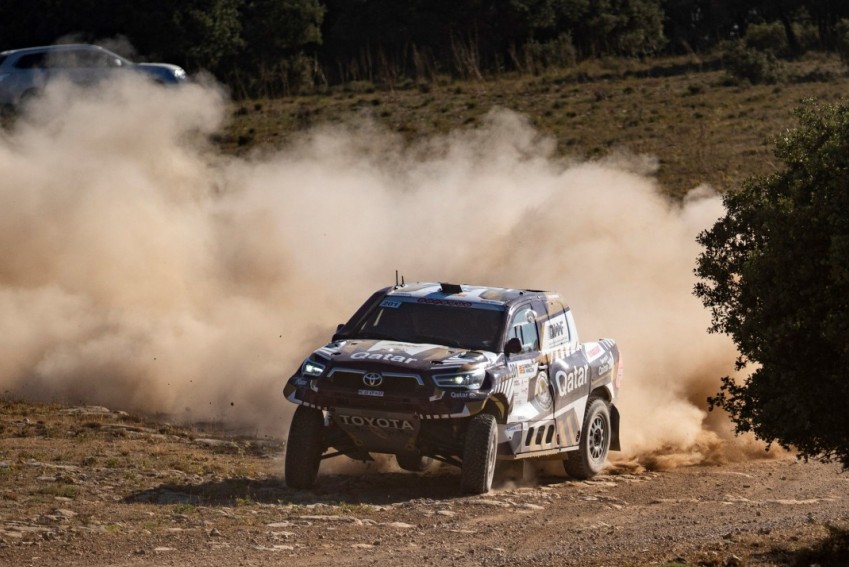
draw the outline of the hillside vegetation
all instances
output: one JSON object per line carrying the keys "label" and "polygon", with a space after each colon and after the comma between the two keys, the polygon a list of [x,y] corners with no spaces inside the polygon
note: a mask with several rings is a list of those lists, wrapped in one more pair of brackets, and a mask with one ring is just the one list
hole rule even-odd
{"label": "hillside vegetation", "polygon": [[641,63],[627,58],[587,62],[574,69],[535,76],[502,75],[489,80],[445,80],[426,85],[406,84],[393,89],[379,88],[368,82],[351,83],[332,89],[327,93],[233,102],[231,124],[218,141],[225,150],[241,154],[283,147],[304,131],[321,124],[337,124],[367,117],[393,131],[402,132],[409,141],[477,125],[493,107],[505,108],[524,114],[539,132],[556,140],[557,153],[565,158],[594,159],[618,153],[646,155],[657,159],[657,177],[665,192],[678,197],[703,183],[723,192],[736,189],[746,177],[771,173],[775,167],[770,139],[796,124],[791,111],[808,97],[831,102],[842,99],[849,83],[844,66],[836,56],[812,55],[801,60],[785,63],[785,78],[777,84],[755,84],[732,78],[716,59],[672,58]]}

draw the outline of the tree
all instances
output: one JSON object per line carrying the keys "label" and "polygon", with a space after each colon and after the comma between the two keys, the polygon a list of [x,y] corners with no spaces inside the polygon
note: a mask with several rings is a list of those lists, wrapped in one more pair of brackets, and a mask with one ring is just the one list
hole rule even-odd
{"label": "tree", "polygon": [[243,45],[239,12],[243,0],[184,0],[178,3],[167,0],[144,0],[133,2],[113,2],[111,20],[116,27],[115,32],[125,33],[136,48],[150,57],[182,65],[190,72],[200,69],[218,72],[223,64],[239,52]]}
{"label": "tree", "polygon": [[738,368],[756,367],[740,384],[725,376],[719,393],[708,401],[712,408],[724,408],[730,415],[738,432],[752,432],[759,438],[786,448],[795,447],[801,457],[837,460],[849,469],[849,412],[844,408],[849,396],[849,214],[849,105],[822,105],[808,101],[796,111],[800,126],[777,139],[775,154],[784,167],[773,176],[749,179],[740,192],[725,195],[726,215],[697,238],[704,247],[695,271],[701,279],[694,291],[712,312],[712,331],[730,334],[739,350]]}
{"label": "tree", "polygon": [[232,77],[243,74],[248,76],[247,90],[251,95],[276,96],[287,94],[306,86],[311,87],[315,81],[314,61],[305,53],[322,43],[321,26],[326,8],[317,0],[244,0],[242,17],[246,46],[240,56],[238,65],[234,66]]}
{"label": "tree", "polygon": [[563,25],[572,36],[579,53],[583,56],[619,55],[624,56],[648,55],[657,52],[666,42],[663,32],[663,21],[664,15],[660,0],[567,0],[564,5]]}

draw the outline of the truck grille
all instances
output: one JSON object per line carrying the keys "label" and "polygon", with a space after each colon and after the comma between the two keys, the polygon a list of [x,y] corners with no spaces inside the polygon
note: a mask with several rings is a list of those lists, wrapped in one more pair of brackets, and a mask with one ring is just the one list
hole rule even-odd
{"label": "truck grille", "polygon": [[413,394],[418,388],[423,387],[423,382],[420,376],[415,374],[381,373],[382,381],[379,386],[372,387],[365,385],[364,376],[368,373],[364,370],[342,369],[333,369],[328,378],[335,388],[357,391],[365,389],[381,391],[387,394]]}

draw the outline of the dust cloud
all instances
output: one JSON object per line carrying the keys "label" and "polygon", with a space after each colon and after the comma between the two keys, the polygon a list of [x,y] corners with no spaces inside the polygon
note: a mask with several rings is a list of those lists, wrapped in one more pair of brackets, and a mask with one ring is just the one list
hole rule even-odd
{"label": "dust cloud", "polygon": [[347,125],[316,127],[282,150],[237,158],[221,154],[209,141],[227,120],[227,98],[213,85],[196,84],[168,90],[129,78],[94,90],[62,85],[51,88],[2,134],[0,151],[0,388],[6,395],[36,401],[97,404],[130,411],[166,414],[179,421],[214,420],[283,436],[293,407],[282,399],[282,385],[308,351],[323,343],[373,290],[393,283],[396,268],[410,281],[445,281],[560,290],[573,309],[584,341],[608,336],[620,342],[626,366],[620,405],[625,456],[656,467],[716,458],[730,427],[724,420],[707,420],[704,399],[732,367],[736,351],[726,338],[706,334],[708,315],[691,293],[697,233],[723,214],[720,199],[702,187],[679,204],[664,199],[652,175],[656,164],[646,157],[624,155],[593,162],[571,162],[555,157],[553,141],[537,133],[520,114],[494,109],[480,125],[410,144],[363,116]]}

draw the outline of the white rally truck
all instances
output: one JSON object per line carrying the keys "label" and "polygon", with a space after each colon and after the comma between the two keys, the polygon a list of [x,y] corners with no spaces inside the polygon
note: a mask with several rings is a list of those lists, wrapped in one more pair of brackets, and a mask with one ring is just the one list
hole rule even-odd
{"label": "white rally truck", "polygon": [[385,288],[373,294],[346,323],[339,326],[330,343],[312,352],[288,381],[283,392],[288,400],[298,405],[289,430],[285,461],[286,484],[298,489],[314,486],[321,460],[342,455],[359,460],[370,460],[372,453],[392,453],[403,470],[422,471],[435,459],[461,468],[461,490],[478,495],[491,488],[496,460],[539,458],[562,460],[567,474],[578,479],[589,479],[602,469],[609,450],[619,450],[619,415],[616,404],[622,377],[622,365],[617,344],[611,339],[580,343],[572,312],[557,293],[441,283],[423,283]]}

